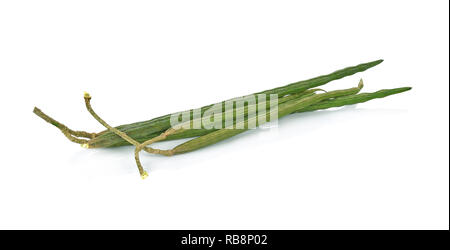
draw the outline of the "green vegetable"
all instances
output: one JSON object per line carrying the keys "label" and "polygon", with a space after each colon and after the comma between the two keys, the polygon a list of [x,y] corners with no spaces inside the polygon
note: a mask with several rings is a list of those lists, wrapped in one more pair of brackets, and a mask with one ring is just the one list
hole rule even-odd
{"label": "green vegetable", "polygon": [[[302,109],[300,109],[292,113],[297,113],[308,112],[338,107],[357,104],[366,102],[373,99],[382,98],[392,95],[401,93],[412,89],[408,87],[401,88],[380,90],[376,92],[372,93],[363,93],[355,95],[333,99],[325,100],[321,102]],[[218,130],[216,129],[190,129],[174,135],[170,135],[164,140],[172,140],[183,139],[205,135]],[[98,147],[97,140],[99,138],[94,138],[88,142],[90,148]],[[122,139],[118,143],[111,146],[118,146],[131,145],[126,141]],[[159,131],[149,136],[151,138],[155,137],[165,131]],[[147,139],[145,138],[137,138],[136,140],[142,143]],[[279,102],[282,103],[282,98]],[[104,140],[102,137],[102,141]]]}
{"label": "green vegetable", "polygon": [[[280,98],[286,95],[300,93],[308,89],[320,86],[332,81],[364,71],[383,62],[383,60],[377,60],[372,62],[360,64],[356,66],[348,67],[329,74],[313,78],[308,80],[300,81],[284,86],[256,93],[254,94],[278,94]],[[161,133],[170,127],[170,118],[172,114],[168,114],[151,120],[118,126],[117,129],[126,133],[140,142],[147,140]],[[90,148],[111,147],[129,145],[128,143],[114,133],[108,130],[106,130],[101,132],[93,139],[88,142]],[[201,108],[202,114],[215,104],[212,104]],[[198,135],[197,132],[193,132],[193,136]]]}
{"label": "green vegetable", "polygon": [[[361,81],[358,87],[321,93],[322,90],[314,88],[335,80],[363,71],[379,64],[382,60],[366,63],[336,71],[330,74],[253,94],[278,95],[278,103],[265,102],[265,106],[269,113],[259,113],[260,104],[264,107],[264,103],[258,103],[258,99],[251,103],[240,107],[232,103],[234,109],[230,110],[224,108],[227,101],[202,107],[199,111],[202,115],[212,107],[221,107],[215,115],[222,118],[221,128],[209,129],[200,126],[194,129],[193,124],[202,124],[202,118],[193,119],[193,114],[189,112],[191,119],[177,127],[171,127],[170,118],[177,113],[165,115],[151,120],[113,127],[100,118],[93,109],[90,102],[91,98],[89,94],[85,93],[85,100],[86,108],[93,117],[107,129],[99,133],[92,133],[72,130],[63,124],[50,117],[37,108],[34,109],[34,113],[46,121],[55,126],[71,141],[80,144],[86,148],[109,147],[128,145],[135,145],[135,159],[141,176],[145,178],[147,173],[142,166],[139,155],[140,151],[168,156],[190,152],[216,143],[246,131],[253,125],[261,125],[269,120],[266,118],[275,116],[281,118],[289,114],[313,111],[361,103],[378,98],[382,98],[410,90],[410,87],[380,90],[372,93],[359,93],[363,85]],[[156,149],[149,146],[155,142],[182,138],[194,138],[169,150]],[[232,118],[231,124],[225,122],[226,118]],[[249,110],[255,111],[258,107],[258,114]],[[237,120],[240,116],[243,120]]]}
{"label": "green vegetable", "polygon": [[[311,96],[290,101],[283,103],[278,106],[278,110],[272,111],[273,112],[278,112],[278,118],[282,118],[282,117],[301,109],[307,107],[311,105],[330,98],[335,98],[340,96],[353,95],[358,93],[363,86],[361,82],[358,87],[344,90],[338,90],[316,95]],[[171,150],[173,154],[177,154],[184,153],[196,150],[213,144],[231,137],[246,131],[248,129],[240,129],[240,130],[228,128],[224,128],[219,130],[197,138],[193,139],[178,146]],[[247,124],[253,122],[250,120],[259,120],[258,115],[243,121],[244,125],[241,127],[248,128]],[[234,125],[239,127],[239,124]]]}

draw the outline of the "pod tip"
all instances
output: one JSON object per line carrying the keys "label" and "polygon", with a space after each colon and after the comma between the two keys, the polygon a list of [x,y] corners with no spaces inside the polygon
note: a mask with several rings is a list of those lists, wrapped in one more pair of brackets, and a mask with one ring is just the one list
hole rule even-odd
{"label": "pod tip", "polygon": [[403,87],[401,88],[398,89],[402,92],[405,92],[410,90],[413,88],[411,87]]}
{"label": "pod tip", "polygon": [[82,149],[83,148],[87,148],[85,149],[89,148],[89,144],[85,143],[83,144],[81,144]]}
{"label": "pod tip", "polygon": [[90,94],[89,93],[85,91],[84,94],[84,98],[91,98]]}
{"label": "pod tip", "polygon": [[381,59],[377,60],[373,62],[374,66],[382,63],[383,61],[384,63],[384,59]]}

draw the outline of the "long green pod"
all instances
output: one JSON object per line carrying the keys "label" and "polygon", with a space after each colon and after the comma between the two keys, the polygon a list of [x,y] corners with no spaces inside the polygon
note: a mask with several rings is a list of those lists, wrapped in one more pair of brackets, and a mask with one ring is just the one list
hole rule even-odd
{"label": "long green pod", "polygon": [[284,86],[260,92],[266,94],[277,94],[281,96],[288,95],[288,94],[297,93],[308,89],[313,88],[324,85],[329,82],[343,78],[354,74],[360,72],[362,72],[379,64],[384,61],[381,59],[376,61],[360,64],[356,66],[348,67],[334,72],[330,74],[321,76],[307,80],[297,82]]}
{"label": "long green pod", "polygon": [[[244,132],[248,129],[248,124],[256,123],[261,117],[257,115],[241,122],[242,124],[236,124],[232,127],[225,128],[196,138],[181,144],[172,149],[173,154],[179,154],[193,151],[216,143]],[[335,98],[340,96],[353,95],[358,93],[363,86],[361,83],[358,87],[342,90],[332,91],[303,98],[297,100],[293,100],[283,103],[278,106],[278,110],[272,110],[269,112],[277,112],[278,118],[280,118],[296,111],[302,109],[319,102],[331,98]],[[245,129],[233,129],[237,127],[241,127]],[[272,113],[268,115],[272,117]]]}
{"label": "long green pod", "polygon": [[[238,116],[242,115],[246,120],[247,118],[249,109],[254,108],[254,109],[258,108],[258,102],[246,105],[238,108],[236,107],[230,110],[224,110],[222,106],[222,113],[221,111],[222,119],[222,127],[226,126],[225,125],[225,121],[228,117],[232,116],[234,122]],[[170,135],[166,140],[177,138],[188,138],[206,134],[207,133],[217,130],[218,129],[202,129],[189,129],[177,134]],[[311,89],[300,93],[290,95],[280,98],[277,104],[283,103],[291,100],[296,99],[309,94],[314,94],[315,89]],[[169,128],[165,128],[151,134],[150,137],[138,138],[133,138],[141,143],[149,139],[157,136]],[[194,119],[191,113],[190,127],[192,128],[193,124],[197,123],[202,124],[202,117]],[[98,141],[94,140],[90,140],[88,143],[90,148],[99,147]],[[123,140],[110,147],[118,146],[129,145],[131,144],[124,140]],[[266,108],[269,109],[271,104],[268,101]],[[181,127],[183,124],[180,124]]]}
{"label": "long green pod", "polygon": [[[320,102],[298,110],[292,113],[310,112],[314,111],[351,105],[362,103],[375,99],[383,98],[388,96],[397,94],[405,92],[411,90],[411,87],[400,87],[402,88],[386,89],[380,90],[375,92],[367,93],[360,93],[360,94],[344,96],[336,98],[324,100]],[[212,132],[217,131],[217,129],[213,130],[201,129],[191,129],[178,134],[171,135],[165,139],[168,140],[184,139],[208,134]]]}
{"label": "long green pod", "polygon": [[[278,94],[279,98],[290,94],[299,93],[308,89],[323,85],[331,81],[340,79],[344,77],[352,75],[356,73],[361,72],[380,64],[384,60],[378,60],[366,63],[365,63],[335,71],[336,72],[306,80],[293,83],[280,87],[256,93],[254,94]],[[170,126],[170,117],[174,114],[169,114],[150,120],[123,125],[116,127],[119,130],[126,133],[132,137],[139,141],[144,141],[169,128]],[[89,147],[109,147],[127,145],[123,139],[110,131],[106,130],[99,133],[96,138],[89,140]],[[200,108],[202,113],[211,108],[214,104]]]}
{"label": "long green pod", "polygon": [[[348,105],[352,105],[369,101],[374,99],[383,98],[388,96],[397,94],[411,90],[411,87],[400,87],[402,88],[389,89],[385,89],[370,93],[362,93],[354,95],[345,96],[332,99],[324,100],[320,102],[294,112],[293,113],[311,112],[314,111],[345,106]],[[217,129],[213,130],[201,129],[194,129],[190,130],[186,130],[181,133],[168,136],[166,140],[184,139],[208,134],[212,132],[217,131]]]}
{"label": "long green pod", "polygon": [[[385,89],[374,92],[368,93],[362,93],[355,95],[346,96],[333,99],[324,100],[320,102],[294,112],[295,113],[309,112],[314,111],[345,106],[348,105],[352,105],[369,101],[374,99],[383,98],[388,96],[397,94],[408,91],[412,88],[410,87],[400,87],[402,88],[389,89]],[[168,136],[165,140],[172,140],[183,139],[206,135],[212,132],[217,131],[217,129],[189,129],[177,134],[172,135]],[[124,140],[113,146],[120,146],[129,145],[129,143]],[[151,138],[158,136],[162,131],[154,134]],[[144,141],[149,138],[144,138],[140,142]]]}
{"label": "long green pod", "polygon": [[328,100],[323,101],[300,110],[295,111],[295,113],[307,112],[312,111],[327,109],[337,107],[341,107],[346,105],[350,105],[367,102],[368,101],[379,98],[383,98],[392,95],[397,94],[411,90],[411,87],[400,87],[402,88],[389,89],[385,89],[370,93],[362,93],[355,95],[346,96]]}
{"label": "long green pod", "polygon": [[[245,118],[247,117],[248,109],[251,108],[258,108],[258,100],[259,99],[255,98],[255,104],[249,104],[245,106],[226,111],[224,108],[222,102],[222,127],[226,126],[225,125],[225,121],[230,115],[233,116],[233,120],[235,120],[237,116],[241,115]],[[154,131],[157,125],[160,129],[150,134],[146,133],[141,133],[139,137],[133,137],[133,134],[129,133],[130,136],[139,142],[143,142],[149,139],[157,136],[166,130],[170,127],[165,126],[159,126],[160,124],[157,124],[153,127]],[[174,135],[172,135],[167,139],[176,138],[188,138],[197,136],[205,134],[202,129],[190,129]],[[315,94],[313,93],[320,90],[318,89],[311,89],[298,93],[285,96],[279,99],[278,104],[291,100],[299,98],[306,95]],[[100,143],[107,139],[102,135],[98,135],[95,140],[91,140],[87,142],[90,148],[106,147],[102,143]],[[126,145],[130,145],[130,143],[124,140],[119,140],[116,144],[107,146],[110,147],[121,146]],[[194,119],[191,112],[191,118],[190,123],[198,122],[201,124],[202,117]],[[267,102],[266,108],[269,109],[271,104]],[[204,130],[210,132],[212,130]],[[147,136],[142,136],[145,134]]]}

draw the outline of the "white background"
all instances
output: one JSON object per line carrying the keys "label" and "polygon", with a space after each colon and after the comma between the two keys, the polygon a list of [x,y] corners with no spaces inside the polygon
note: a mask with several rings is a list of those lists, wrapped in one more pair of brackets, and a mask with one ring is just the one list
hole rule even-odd
{"label": "white background", "polygon": [[[0,62],[1,106],[0,229],[341,229],[448,229],[449,225],[449,69],[449,22],[448,1],[227,1],[1,1],[0,6]],[[164,114],[191,108],[325,74],[341,68],[382,58],[384,63],[370,70],[329,84],[325,89],[338,89],[355,86],[360,78],[365,79],[366,91],[412,85],[412,91],[380,100],[335,110],[293,115],[282,120],[275,132],[256,130],[199,151],[171,158],[142,154],[142,160],[150,175],[144,182],[139,178],[133,157],[133,147],[87,150],[66,140],[59,131],[34,115],[31,110],[36,106],[74,129],[97,131],[104,130],[84,109],[82,91],[89,91],[93,97],[92,104],[103,118],[114,125],[146,120]],[[164,143],[160,147],[168,147],[174,143]]]}

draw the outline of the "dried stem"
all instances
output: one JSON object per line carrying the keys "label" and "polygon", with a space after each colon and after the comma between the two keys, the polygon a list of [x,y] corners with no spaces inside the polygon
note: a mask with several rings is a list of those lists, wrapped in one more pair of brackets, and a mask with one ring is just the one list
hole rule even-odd
{"label": "dried stem", "polygon": [[125,133],[111,126],[98,116],[92,108],[91,103],[90,105],[91,96],[87,93],[85,91],[84,96],[86,107],[90,114],[101,124],[109,130],[115,133],[131,144],[138,146],[139,144],[140,143],[134,140],[134,139],[130,137]]}
{"label": "dried stem", "polygon": [[140,143],[129,136],[125,133],[111,126],[102,119],[96,113],[93,109],[90,103],[91,97],[88,93],[85,93],[84,96],[86,107],[90,114],[101,124],[105,127],[112,132],[116,134],[128,142],[136,147],[135,152],[135,159],[140,175],[144,180],[148,175],[147,171],[145,171],[140,160],[139,154],[141,150],[151,153],[164,155],[168,156],[173,155],[172,150],[166,150],[154,149],[147,146],[155,142],[163,140],[169,135],[175,133],[177,130],[171,128],[166,131],[160,135],[144,142]]}
{"label": "dried stem", "polygon": [[33,111],[35,114],[47,122],[53,125],[59,129],[69,140],[75,143],[82,144],[87,144],[88,140],[78,138],[78,137],[91,139],[95,138],[97,134],[95,133],[91,133],[83,131],[76,131],[69,128],[65,125],[57,121],[46,114],[39,109],[39,108],[35,107]]}

